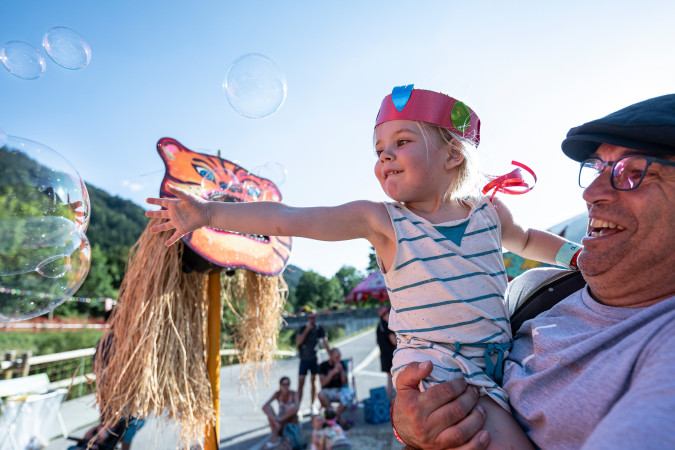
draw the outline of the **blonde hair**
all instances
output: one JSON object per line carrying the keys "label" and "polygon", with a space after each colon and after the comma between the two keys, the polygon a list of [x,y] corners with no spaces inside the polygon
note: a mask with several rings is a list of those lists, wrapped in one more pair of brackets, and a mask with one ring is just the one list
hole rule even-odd
{"label": "blonde hair", "polygon": [[427,130],[437,134],[443,143],[449,145],[452,152],[457,152],[461,154],[464,159],[456,167],[456,175],[447,190],[445,196],[446,200],[454,200],[463,205],[475,204],[480,195],[480,190],[485,181],[485,177],[480,171],[478,158],[475,157],[476,147],[468,140],[454,133],[448,129],[437,125],[418,121],[417,123],[421,130],[423,135],[428,142]]}

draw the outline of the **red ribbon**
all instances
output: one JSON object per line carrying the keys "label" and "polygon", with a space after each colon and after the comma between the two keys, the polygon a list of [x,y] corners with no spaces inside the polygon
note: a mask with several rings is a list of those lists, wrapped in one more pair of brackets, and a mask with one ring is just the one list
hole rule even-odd
{"label": "red ribbon", "polygon": [[[515,169],[507,174],[497,177],[484,186],[482,190],[482,194],[487,194],[490,190],[494,190],[489,200],[492,201],[497,192],[513,195],[520,195],[528,192],[534,188],[537,178],[534,172],[527,166],[516,161],[512,161],[512,164],[520,167]],[[531,187],[523,178],[520,168],[525,170],[533,176],[534,182]],[[515,190],[510,188],[513,187],[523,188]]]}

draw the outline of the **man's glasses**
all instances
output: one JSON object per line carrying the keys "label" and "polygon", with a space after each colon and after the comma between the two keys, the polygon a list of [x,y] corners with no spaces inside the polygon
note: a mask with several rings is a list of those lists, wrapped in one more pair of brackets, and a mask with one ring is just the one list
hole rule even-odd
{"label": "man's glasses", "polygon": [[637,188],[643,179],[650,165],[655,162],[663,165],[675,166],[675,162],[664,159],[643,155],[626,155],[614,161],[604,161],[598,158],[589,158],[581,163],[579,175],[579,186],[586,189],[604,170],[607,166],[611,166],[611,176],[610,178],[612,187],[617,190],[632,190]]}

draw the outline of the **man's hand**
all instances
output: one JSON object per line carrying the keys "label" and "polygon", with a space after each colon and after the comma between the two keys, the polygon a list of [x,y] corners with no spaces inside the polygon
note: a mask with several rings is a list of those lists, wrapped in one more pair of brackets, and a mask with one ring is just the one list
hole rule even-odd
{"label": "man's hand", "polygon": [[433,368],[430,360],[420,364],[416,362],[410,363],[398,376],[396,382],[396,395],[392,409],[392,424],[399,435],[409,446],[431,450],[452,448],[469,449],[485,449],[489,442],[488,432],[481,430],[485,421],[484,411],[480,407],[476,408],[479,393],[475,387],[467,385],[463,379],[457,379],[434,386],[423,392],[419,392],[419,382],[430,374]]}

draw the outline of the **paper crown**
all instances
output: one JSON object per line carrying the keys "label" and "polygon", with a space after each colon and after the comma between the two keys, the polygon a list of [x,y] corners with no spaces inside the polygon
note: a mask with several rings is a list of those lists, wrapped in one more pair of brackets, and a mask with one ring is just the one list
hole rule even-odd
{"label": "paper crown", "polygon": [[448,129],[455,134],[466,139],[478,147],[480,140],[480,120],[473,110],[464,103],[444,94],[426,90],[413,89],[413,84],[395,87],[390,95],[386,96],[382,102],[376,121],[375,127],[385,122],[393,120],[409,120],[420,121],[440,126]]}

